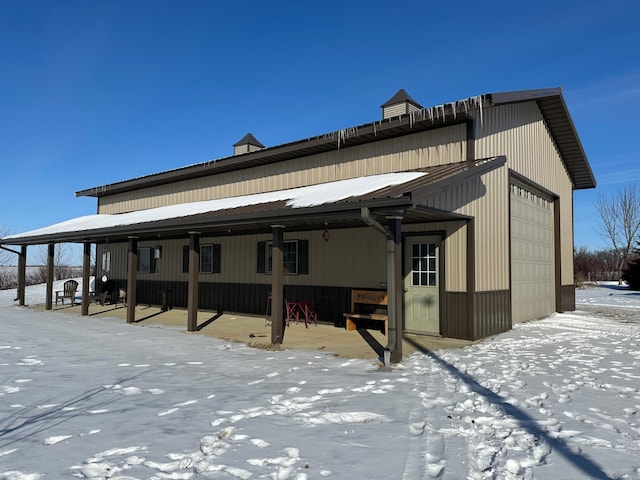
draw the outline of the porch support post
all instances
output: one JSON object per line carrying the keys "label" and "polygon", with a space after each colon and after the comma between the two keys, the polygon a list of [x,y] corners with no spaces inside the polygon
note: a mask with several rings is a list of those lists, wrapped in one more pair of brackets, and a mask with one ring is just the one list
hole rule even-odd
{"label": "porch support post", "polygon": [[[388,334],[389,343],[385,353],[385,366],[389,363],[398,363],[402,361],[403,353],[402,349],[403,345],[403,330],[404,326],[403,311],[402,266],[402,241],[401,224],[403,216],[400,214],[387,217],[388,226],[387,243],[387,275],[389,331]],[[390,358],[387,360],[387,354]],[[386,353],[390,350],[390,354]]]}
{"label": "porch support post", "polygon": [[83,243],[83,269],[82,274],[83,278],[82,289],[81,314],[83,316],[87,316],[89,312],[89,293],[90,271],[90,260],[91,244],[88,240]]}
{"label": "porch support post", "polygon": [[128,250],[128,261],[127,292],[126,298],[127,306],[126,319],[127,323],[135,323],[135,309],[137,301],[136,296],[138,258],[137,245],[137,237],[129,237]]}
{"label": "porch support post", "polygon": [[189,250],[188,281],[188,308],[187,331],[192,332],[197,331],[197,316],[199,304],[199,279],[200,257],[200,232],[189,232]]}
{"label": "porch support post", "polygon": [[22,244],[20,251],[18,255],[18,274],[17,297],[19,306],[25,306],[26,277],[26,268],[27,246]]}
{"label": "porch support post", "polygon": [[54,255],[55,245],[52,241],[47,246],[47,272],[46,293],[45,310],[52,310],[53,298]]}
{"label": "porch support post", "polygon": [[284,314],[283,309],[284,298],[283,283],[284,274],[283,253],[283,232],[284,226],[280,225],[272,225],[273,232],[272,249],[272,283],[271,287],[272,301],[271,344],[282,344],[285,330]]}

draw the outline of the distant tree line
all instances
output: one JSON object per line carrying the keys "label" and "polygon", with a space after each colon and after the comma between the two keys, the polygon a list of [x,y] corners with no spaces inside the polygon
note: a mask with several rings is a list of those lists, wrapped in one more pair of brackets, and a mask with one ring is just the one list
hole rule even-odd
{"label": "distant tree line", "polygon": [[585,282],[610,281],[618,281],[620,278],[618,267],[619,261],[616,253],[609,250],[605,250],[592,252],[585,247],[580,247],[574,253],[574,272],[576,284],[580,285]]}

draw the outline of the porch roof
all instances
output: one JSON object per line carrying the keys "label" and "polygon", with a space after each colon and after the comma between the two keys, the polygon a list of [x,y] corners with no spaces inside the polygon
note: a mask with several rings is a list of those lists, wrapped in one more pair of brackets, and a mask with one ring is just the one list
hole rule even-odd
{"label": "porch roof", "polygon": [[361,208],[366,208],[384,223],[384,217],[402,211],[406,224],[464,218],[458,214],[425,208],[422,204],[425,198],[473,176],[477,176],[506,164],[506,157],[493,157],[488,159],[463,162],[426,168],[413,171],[390,173],[368,176],[270,192],[166,206],[119,214],[98,214],[79,217],[38,229],[1,238],[0,245],[34,245],[52,242],[89,242],[97,243],[121,241],[133,236],[141,240],[184,237],[193,231],[212,236],[235,235],[270,231],[273,225],[282,225],[289,231],[293,231],[362,226]]}

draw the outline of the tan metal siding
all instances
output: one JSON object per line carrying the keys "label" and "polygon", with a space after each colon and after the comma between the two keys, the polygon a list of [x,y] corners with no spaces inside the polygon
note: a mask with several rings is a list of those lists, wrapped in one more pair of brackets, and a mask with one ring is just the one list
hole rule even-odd
{"label": "tan metal siding", "polygon": [[[386,237],[370,228],[329,230],[330,241],[323,241],[321,231],[285,233],[284,240],[309,240],[309,275],[285,275],[285,285],[327,285],[348,287],[379,288],[386,282]],[[271,235],[246,235],[234,237],[200,238],[200,245],[215,243],[221,245],[221,274],[200,274],[200,281],[227,283],[248,283],[267,284],[271,282],[271,276],[257,273],[257,245],[259,241],[271,241]],[[443,251],[445,255],[445,290],[453,292],[466,292],[466,221],[407,225],[402,226],[403,233],[444,232]],[[152,247],[159,243],[162,245],[162,258],[157,261],[157,274],[139,274],[139,280],[150,279],[158,281],[187,281],[187,274],[182,272],[182,248],[189,243],[186,239],[157,242],[139,242],[139,247]],[[98,246],[98,264],[102,252],[108,249],[112,256],[112,267],[109,275],[115,278],[126,278],[126,261],[127,243]]]}
{"label": "tan metal siding", "polygon": [[383,118],[389,118],[407,113],[407,108],[405,102],[399,104],[388,106],[383,108]]}
{"label": "tan metal siding", "polygon": [[167,205],[271,191],[369,175],[407,170],[429,166],[458,162],[466,158],[466,125],[456,125],[367,144],[264,166],[195,179],[99,198],[99,213],[119,213]]}
{"label": "tan metal siding", "polygon": [[[285,233],[284,240],[309,240],[309,274],[302,275],[285,275],[284,285],[326,285],[350,287],[379,288],[386,280],[386,237],[369,228],[330,230],[330,240],[325,242],[320,231]],[[207,282],[265,284],[271,283],[271,276],[257,272],[257,246],[259,241],[269,241],[273,238],[269,235],[245,235],[234,237],[200,238],[200,245],[215,243],[221,245],[221,272],[214,274],[200,273],[200,280]],[[189,243],[186,239],[157,242],[139,242],[138,247],[152,247],[158,243],[162,244],[162,258],[157,261],[157,273],[137,275],[140,280],[150,279],[158,281],[187,281],[187,274],[182,272],[183,247]],[[110,274],[116,278],[126,278],[126,243],[106,246],[99,246],[98,253],[108,248],[112,251],[112,266]]]}
{"label": "tan metal siding", "polygon": [[446,292],[466,292],[467,286],[467,230],[466,222],[462,221],[456,221],[454,222],[404,225],[402,228],[403,235],[410,233],[423,233],[428,234],[434,232],[445,232],[441,250],[445,255],[444,259],[445,270],[444,274],[445,288]]}
{"label": "tan metal siding", "polygon": [[573,285],[573,188],[569,174],[549,133],[540,111],[535,102],[499,106],[484,110],[482,123],[478,119],[475,145],[477,159],[497,155],[506,155],[508,167],[560,197],[561,233],[561,281],[563,285]]}
{"label": "tan metal siding", "polygon": [[[508,225],[508,170],[503,167],[478,178],[474,178],[445,191],[427,201],[427,206],[444,211],[451,211],[471,217],[475,219],[475,235],[474,239],[476,255],[475,266],[476,291],[504,290],[509,288],[508,242],[509,238]],[[461,283],[456,286],[448,285],[446,289],[454,291],[466,291],[466,284]],[[456,232],[456,235],[465,235],[465,241],[457,243],[457,249],[466,244],[466,229],[465,232]],[[462,258],[466,258],[466,254],[456,252]],[[461,273],[460,267],[455,267],[457,272]]]}

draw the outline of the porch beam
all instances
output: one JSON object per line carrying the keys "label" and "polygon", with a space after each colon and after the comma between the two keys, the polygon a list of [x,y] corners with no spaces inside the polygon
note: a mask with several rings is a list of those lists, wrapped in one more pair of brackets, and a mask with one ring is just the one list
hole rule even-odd
{"label": "porch beam", "polygon": [[20,251],[18,255],[18,273],[17,298],[19,306],[25,306],[26,279],[26,267],[27,249],[27,245],[22,245]]}
{"label": "porch beam", "polygon": [[126,319],[127,323],[135,323],[135,309],[137,301],[136,296],[137,273],[138,263],[138,256],[137,247],[138,241],[137,237],[129,237],[128,250],[128,270],[126,292],[127,290],[126,298],[127,306]]}
{"label": "porch beam", "polygon": [[271,289],[272,299],[271,306],[272,310],[271,333],[271,344],[282,344],[285,331],[284,313],[283,309],[284,299],[283,280],[284,276],[283,251],[283,234],[284,226],[280,225],[272,225],[272,282]]}
{"label": "porch beam", "polygon": [[199,304],[199,279],[200,257],[200,232],[189,232],[189,250],[188,281],[188,300],[187,309],[188,313],[187,324],[187,331],[192,332],[197,331],[197,316]]}
{"label": "porch beam", "polygon": [[89,312],[89,301],[90,303],[89,295],[90,269],[91,265],[90,264],[91,242],[85,241],[83,244],[83,266],[82,275],[83,279],[82,288],[81,313],[82,316],[87,316]]}
{"label": "porch beam", "polygon": [[47,274],[46,289],[46,293],[45,310],[52,310],[53,304],[53,287],[54,265],[54,258],[55,244],[51,241],[47,246]]}

